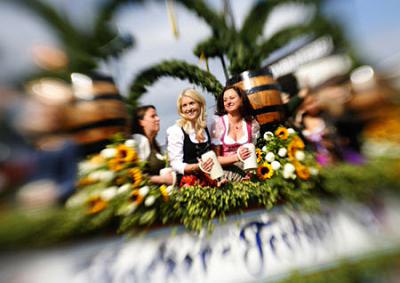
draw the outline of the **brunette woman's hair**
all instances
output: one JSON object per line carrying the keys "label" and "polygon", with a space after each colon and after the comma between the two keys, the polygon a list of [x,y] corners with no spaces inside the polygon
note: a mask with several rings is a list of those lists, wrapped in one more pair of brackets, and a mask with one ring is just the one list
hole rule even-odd
{"label": "brunette woman's hair", "polygon": [[248,121],[252,120],[254,118],[252,114],[251,113],[251,109],[252,109],[248,99],[247,95],[243,90],[238,87],[231,85],[232,86],[227,86],[223,89],[222,93],[218,96],[217,100],[217,104],[216,115],[222,116],[226,114],[228,114],[227,113],[224,106],[224,93],[228,90],[232,89],[238,94],[242,101],[242,104],[239,110],[240,113],[245,120]]}

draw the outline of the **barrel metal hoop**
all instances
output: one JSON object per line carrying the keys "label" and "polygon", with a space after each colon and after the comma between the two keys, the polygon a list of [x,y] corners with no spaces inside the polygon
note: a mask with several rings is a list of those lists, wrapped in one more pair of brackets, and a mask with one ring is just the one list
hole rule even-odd
{"label": "barrel metal hoop", "polygon": [[252,89],[246,90],[246,92],[249,96],[250,95],[263,91],[270,90],[274,90],[281,91],[281,88],[279,84],[266,84],[268,85],[263,85],[251,88]]}
{"label": "barrel metal hoop", "polygon": [[257,109],[253,109],[252,114],[254,115],[258,115],[273,112],[283,112],[284,110],[284,106],[282,105],[269,105],[271,106],[266,106],[262,108]]}
{"label": "barrel metal hoop", "polygon": [[75,128],[71,128],[66,131],[68,133],[75,133],[86,130],[98,128],[103,127],[123,126],[125,126],[127,122],[126,119],[122,118],[118,118],[116,119],[108,119],[96,122],[95,122],[81,126]]}

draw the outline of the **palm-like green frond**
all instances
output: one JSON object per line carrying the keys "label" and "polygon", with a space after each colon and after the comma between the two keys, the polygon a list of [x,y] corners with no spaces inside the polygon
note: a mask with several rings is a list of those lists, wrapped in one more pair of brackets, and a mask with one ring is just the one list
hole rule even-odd
{"label": "palm-like green frond", "polygon": [[190,64],[186,62],[177,60],[171,60],[167,61],[164,61],[158,64],[152,66],[146,69],[137,75],[130,88],[130,93],[128,99],[129,106],[135,107],[138,100],[146,91],[146,88],[154,83],[162,77],[169,77],[178,78],[182,80],[189,80],[190,83],[200,86],[216,96],[222,91],[223,87],[219,81],[210,73],[201,69],[198,66]]}
{"label": "palm-like green frond", "polygon": [[274,8],[286,4],[306,4],[315,5],[316,8],[321,4],[321,0],[268,0],[263,0],[257,2],[252,8],[245,18],[240,34],[243,39],[247,41],[255,41],[258,37],[262,36],[265,24]]}
{"label": "palm-like green frond", "polygon": [[28,8],[32,11],[36,13],[40,18],[48,23],[53,29],[57,33],[58,37],[62,40],[65,45],[76,46],[82,43],[82,39],[84,39],[84,35],[82,34],[62,16],[50,5],[38,0],[33,1],[27,0],[14,0],[13,2],[24,6]]}
{"label": "palm-like green frond", "polygon": [[227,48],[228,48],[227,44],[229,44],[228,42],[219,40],[215,37],[212,36],[199,43],[195,48],[193,52],[198,57],[200,57],[202,53],[208,58],[211,58],[218,57],[226,53]]}
{"label": "palm-like green frond", "polygon": [[189,10],[193,11],[209,25],[212,30],[214,35],[220,36],[225,33],[228,28],[225,21],[224,17],[208,7],[206,3],[202,0],[176,0],[183,5]]}

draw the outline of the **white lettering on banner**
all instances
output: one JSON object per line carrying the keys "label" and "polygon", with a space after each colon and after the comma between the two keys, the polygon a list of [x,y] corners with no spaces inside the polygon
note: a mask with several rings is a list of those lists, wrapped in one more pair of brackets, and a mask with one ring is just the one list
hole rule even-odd
{"label": "white lettering on banner", "polygon": [[383,221],[385,211],[376,211],[365,206],[353,204],[327,208],[318,214],[271,212],[246,213],[245,216],[223,225],[218,225],[211,236],[200,237],[187,233],[182,233],[174,236],[166,234],[132,239],[110,250],[110,247],[93,258],[92,262],[85,266],[78,267],[74,282],[243,282],[259,279],[267,279],[284,274],[295,268],[303,268],[331,262],[339,257],[351,256],[384,247],[388,244],[383,224],[387,225],[387,219]]}

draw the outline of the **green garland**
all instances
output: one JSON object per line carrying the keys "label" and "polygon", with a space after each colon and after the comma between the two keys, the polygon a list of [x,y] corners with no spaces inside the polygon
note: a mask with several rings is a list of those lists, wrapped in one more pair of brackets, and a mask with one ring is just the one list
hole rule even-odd
{"label": "green garland", "polygon": [[[282,205],[306,209],[318,209],[319,201],[321,196],[338,198],[344,198],[359,201],[369,201],[373,196],[385,192],[400,193],[400,176],[394,165],[394,161],[376,160],[362,166],[339,165],[321,170],[321,183],[318,189],[296,189],[289,186],[287,182],[276,180],[254,183],[233,183],[222,189],[189,187],[172,193],[168,202],[163,202],[160,197],[150,209],[143,206],[139,207],[136,213],[126,216],[118,213],[122,202],[127,198],[127,194],[122,194],[111,200],[106,209],[93,216],[86,214],[86,208],[82,207],[66,209],[57,208],[33,213],[29,211],[11,211],[0,216],[0,249],[9,249],[42,245],[47,245],[89,234],[113,227],[119,222],[119,232],[126,232],[135,227],[147,227],[156,223],[163,224],[181,224],[189,229],[199,231],[203,226],[212,231],[215,218],[223,221],[228,213],[236,213],[244,209],[252,207],[263,207],[267,209]],[[150,193],[154,195],[160,194],[158,188],[153,188]]]}
{"label": "green garland", "polygon": [[166,76],[182,79],[188,79],[190,83],[198,85],[202,87],[217,97],[222,91],[223,87],[219,81],[210,73],[201,69],[198,66],[187,63],[183,61],[175,60],[171,60],[169,61],[164,61],[158,64],[152,66],[139,73],[136,77],[130,88],[130,93],[128,99],[128,103],[131,107],[135,107],[139,98],[146,92],[146,87],[152,84],[159,79]]}

